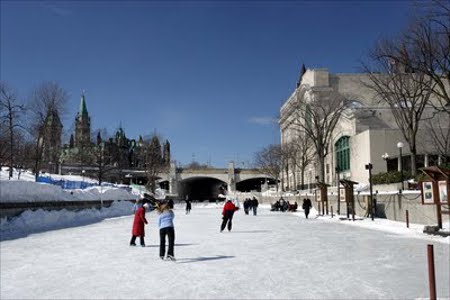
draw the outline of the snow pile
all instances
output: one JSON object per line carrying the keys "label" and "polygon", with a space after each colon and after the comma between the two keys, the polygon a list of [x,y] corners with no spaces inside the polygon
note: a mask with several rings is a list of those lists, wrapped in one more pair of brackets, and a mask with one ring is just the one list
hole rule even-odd
{"label": "snow pile", "polygon": [[[135,199],[142,193],[141,189],[130,187],[126,185],[116,185],[105,183],[100,186],[95,186],[84,189],[78,189],[66,190],[57,185],[48,184],[44,183],[34,182],[35,178],[31,172],[27,171],[21,173],[19,181],[18,178],[18,172],[14,170],[12,179],[8,181],[8,168],[3,167],[0,172],[0,202],[28,202],[51,201],[80,201],[103,200],[130,200]],[[83,180],[90,183],[95,183],[96,181],[92,179],[75,175],[66,175],[48,174],[52,179],[57,180],[79,181]]]}
{"label": "snow pile", "polygon": [[83,225],[98,222],[104,219],[128,215],[132,214],[133,203],[128,201],[114,201],[110,207],[99,209],[86,209],[78,211],[73,211],[65,209],[60,210],[46,211],[40,209],[35,211],[29,210],[24,211],[20,216],[10,219],[4,218],[0,219],[0,225],[1,240],[16,238],[25,236],[29,234],[58,229]]}

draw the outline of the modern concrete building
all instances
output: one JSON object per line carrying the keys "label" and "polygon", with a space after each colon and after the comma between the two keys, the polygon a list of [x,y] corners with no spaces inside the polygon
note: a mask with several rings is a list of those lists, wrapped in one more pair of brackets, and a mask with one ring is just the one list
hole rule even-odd
{"label": "modern concrete building", "polygon": [[[334,74],[325,69],[307,69],[303,67],[297,87],[281,108],[280,115],[281,146],[285,145],[298,136],[298,131],[294,124],[299,115],[296,111],[296,102],[309,102],[321,93],[328,92],[343,97],[348,104],[332,133],[324,168],[324,182],[333,186],[336,185],[338,172],[341,179],[348,179],[367,185],[369,176],[365,166],[369,163],[373,164],[372,174],[400,169],[401,166],[406,172],[410,167],[410,150],[395,120],[390,107],[380,99],[373,89],[368,86],[370,80],[368,74]],[[438,164],[439,158],[424,124],[419,132],[417,138],[417,168],[425,166]],[[299,185],[300,172],[298,168],[291,166],[289,174],[282,173],[283,186],[291,190],[306,188]],[[306,167],[304,176],[307,187],[316,182],[318,171],[317,161],[313,159],[313,162]],[[430,107],[425,109],[423,119],[430,118],[433,114],[434,109]],[[402,150],[402,167],[398,159]],[[401,149],[397,147],[404,145]]]}

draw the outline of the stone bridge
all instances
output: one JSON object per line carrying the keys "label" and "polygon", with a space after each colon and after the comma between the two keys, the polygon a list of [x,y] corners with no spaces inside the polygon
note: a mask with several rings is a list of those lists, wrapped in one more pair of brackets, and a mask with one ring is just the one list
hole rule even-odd
{"label": "stone bridge", "polygon": [[[262,186],[267,187],[268,184],[274,184],[276,180],[256,169],[247,169],[235,168],[234,162],[230,162],[227,168],[189,169],[185,168],[177,168],[174,162],[172,162],[169,171],[165,173],[160,173],[157,180],[161,187],[169,191],[169,194],[180,199],[185,199],[187,195],[191,200],[211,200],[217,197],[222,187],[230,193],[237,192],[261,191]],[[145,170],[127,169],[117,170],[106,176],[105,181],[118,182],[129,184],[130,183],[144,184],[146,180]],[[81,173],[81,169],[77,170],[72,167],[69,171],[69,166],[64,166],[61,174],[68,174],[70,170],[74,174]],[[86,175],[96,170],[89,168],[83,168]]]}

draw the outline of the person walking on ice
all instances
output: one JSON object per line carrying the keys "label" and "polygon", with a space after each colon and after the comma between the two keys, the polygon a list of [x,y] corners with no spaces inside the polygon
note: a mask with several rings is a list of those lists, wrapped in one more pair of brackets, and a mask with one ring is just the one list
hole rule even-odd
{"label": "person walking on ice", "polygon": [[145,217],[145,212],[148,208],[149,210],[150,205],[149,203],[145,203],[142,207],[138,207],[135,213],[132,231],[132,237],[130,241],[130,246],[136,246],[135,240],[139,235],[140,239],[140,245],[145,248],[145,241],[144,239],[145,235],[145,231],[144,226],[148,223]]}
{"label": "person walking on ice", "polygon": [[192,208],[191,201],[192,200],[190,200],[188,195],[186,195],[186,200],[185,198],[186,206],[186,214],[189,214]]}
{"label": "person walking on ice", "polygon": [[166,242],[166,235],[168,238],[168,244],[167,259],[172,261],[176,261],[174,254],[174,246],[175,236],[174,225],[173,221],[175,216],[173,210],[173,204],[167,203],[168,204],[163,204],[159,206],[158,210],[159,214],[158,224],[160,229],[160,249],[159,254],[161,259],[164,259],[166,252],[165,246]]}
{"label": "person walking on ice", "polygon": [[223,208],[222,215],[223,216],[222,218],[223,220],[221,225],[220,232],[222,232],[227,226],[229,232],[232,228],[232,220],[234,213],[236,210],[236,206],[235,206],[230,198],[228,198]]}
{"label": "person walking on ice", "polygon": [[309,213],[312,206],[311,200],[307,199],[304,199],[303,202],[302,207],[304,211],[306,219],[307,218],[308,218]]}

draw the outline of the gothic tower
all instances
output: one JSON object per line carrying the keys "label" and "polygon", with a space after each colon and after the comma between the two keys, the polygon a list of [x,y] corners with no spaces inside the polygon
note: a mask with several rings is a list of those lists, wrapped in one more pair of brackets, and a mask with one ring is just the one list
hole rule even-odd
{"label": "gothic tower", "polygon": [[81,96],[81,99],[79,111],[75,119],[75,147],[86,147],[90,145],[90,118],[88,114],[87,109],[84,92]]}
{"label": "gothic tower", "polygon": [[169,166],[170,164],[170,144],[168,140],[167,139],[163,145],[163,161],[165,165]]}
{"label": "gothic tower", "polygon": [[61,146],[61,138],[63,125],[62,124],[57,111],[52,109],[47,112],[47,115],[45,121],[44,129],[42,137],[42,157],[43,167],[49,172],[53,173],[57,173],[58,169],[60,152]]}

